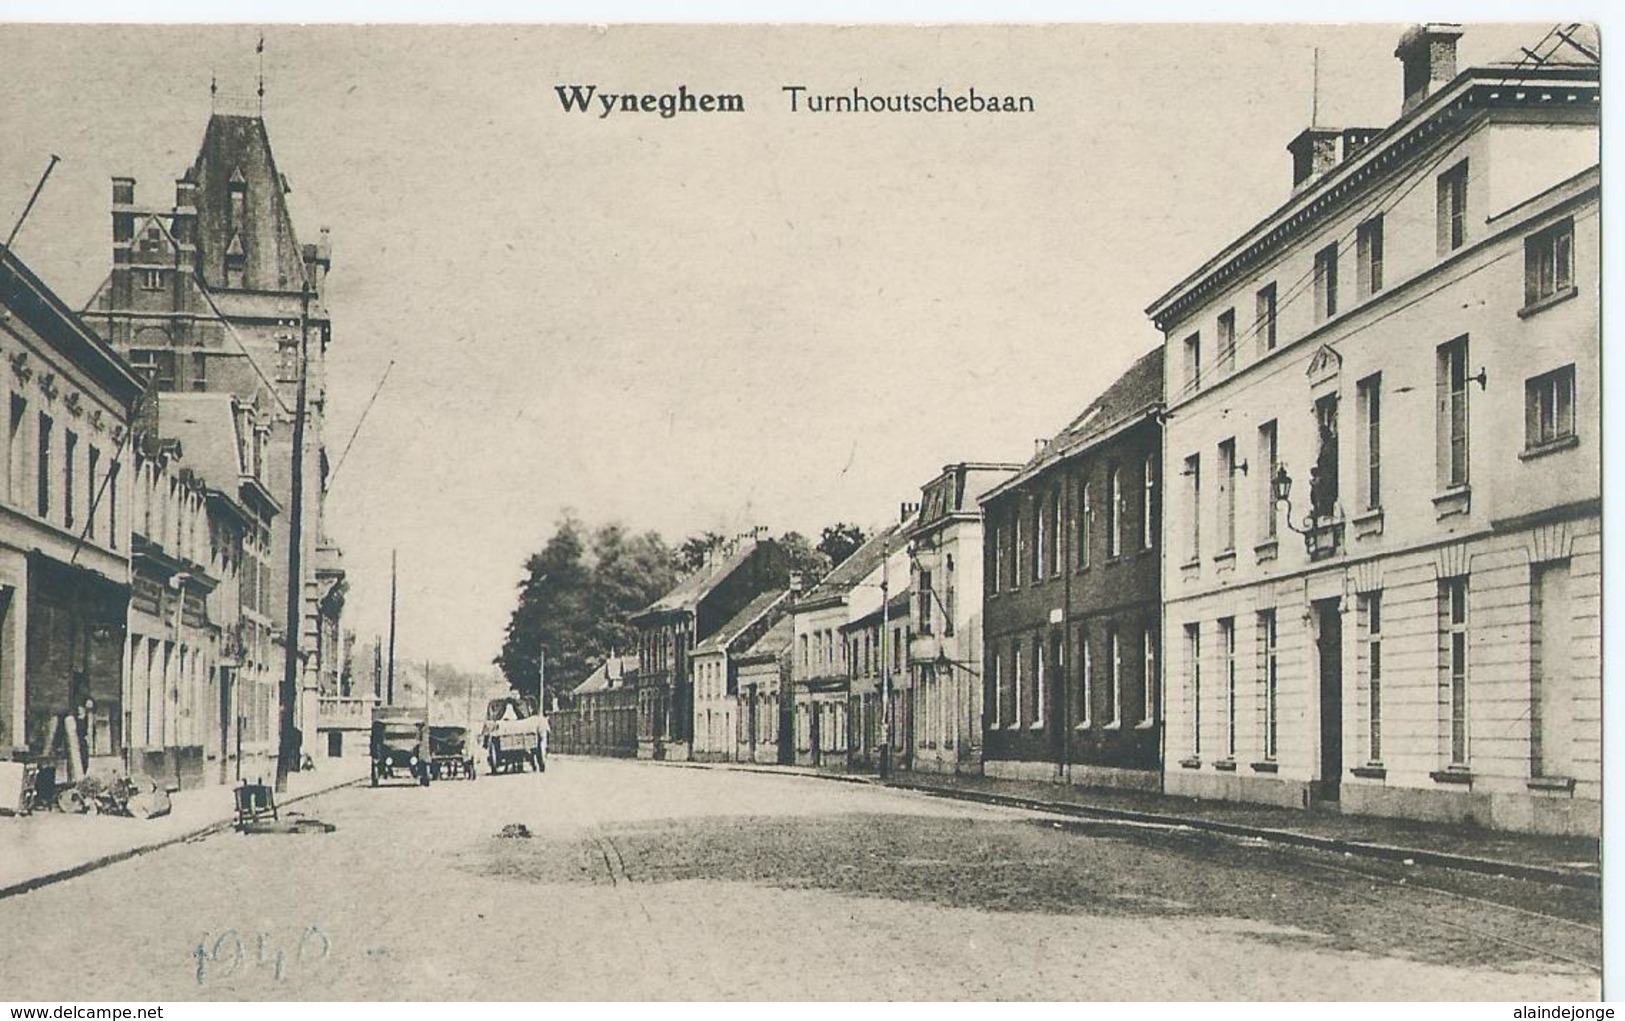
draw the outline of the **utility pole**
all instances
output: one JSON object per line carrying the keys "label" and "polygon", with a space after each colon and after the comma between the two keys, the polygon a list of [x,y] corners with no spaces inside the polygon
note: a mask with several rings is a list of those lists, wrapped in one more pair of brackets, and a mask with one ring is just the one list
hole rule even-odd
{"label": "utility pole", "polygon": [[878,755],[878,772],[882,780],[889,779],[892,730],[891,684],[891,668],[892,656],[889,649],[889,540],[883,540],[881,551],[882,558],[880,591],[881,595],[881,628],[880,645],[882,662],[881,687],[882,734]]}
{"label": "utility pole", "polygon": [[394,706],[395,676],[396,616],[397,594],[397,571],[396,551],[392,549],[391,565],[390,614],[388,649],[387,686],[387,705]]}
{"label": "utility pole", "polygon": [[5,250],[9,252],[18,233],[29,215],[54,167],[61,160],[57,154],[51,154],[49,164],[43,173],[22,212],[10,232],[4,246]]}
{"label": "utility pole", "polygon": [[285,640],[285,660],[279,711],[279,750],[274,788],[280,793],[286,790],[288,773],[299,765],[301,735],[295,727],[295,710],[299,692],[300,651],[302,634],[303,598],[301,551],[303,528],[303,468],[305,423],[307,400],[310,284],[307,278],[301,285],[299,367],[292,444],[288,569],[287,624]]}

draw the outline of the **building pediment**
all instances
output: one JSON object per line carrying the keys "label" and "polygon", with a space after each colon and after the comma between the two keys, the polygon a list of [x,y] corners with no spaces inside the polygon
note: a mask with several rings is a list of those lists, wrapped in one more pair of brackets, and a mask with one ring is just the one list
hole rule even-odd
{"label": "building pediment", "polygon": [[1335,382],[1340,373],[1342,361],[1341,355],[1328,345],[1323,345],[1311,356],[1306,372],[1310,386],[1314,387],[1331,382]]}

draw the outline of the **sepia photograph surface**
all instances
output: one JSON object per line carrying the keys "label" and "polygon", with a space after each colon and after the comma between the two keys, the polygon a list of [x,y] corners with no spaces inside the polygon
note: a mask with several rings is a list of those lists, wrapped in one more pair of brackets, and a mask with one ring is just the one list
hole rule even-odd
{"label": "sepia photograph surface", "polygon": [[17,1002],[330,1001],[1597,1000],[1603,976],[1601,40],[1594,24],[1556,22],[1320,24],[0,24],[0,818],[0,999]]}

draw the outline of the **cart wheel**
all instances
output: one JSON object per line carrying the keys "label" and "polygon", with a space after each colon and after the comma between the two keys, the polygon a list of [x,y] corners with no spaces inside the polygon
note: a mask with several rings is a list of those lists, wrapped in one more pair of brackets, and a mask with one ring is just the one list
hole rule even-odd
{"label": "cart wheel", "polygon": [[56,805],[58,810],[66,813],[81,814],[87,813],[90,809],[90,805],[75,787],[68,787],[60,791],[57,796]]}

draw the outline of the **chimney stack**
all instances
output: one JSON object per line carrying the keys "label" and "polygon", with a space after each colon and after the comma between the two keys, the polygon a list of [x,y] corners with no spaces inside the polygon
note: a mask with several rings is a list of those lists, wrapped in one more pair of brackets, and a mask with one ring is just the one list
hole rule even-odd
{"label": "chimney stack", "polygon": [[1456,77],[1456,41],[1463,34],[1458,24],[1430,23],[1411,27],[1401,38],[1394,54],[1402,62],[1404,96],[1402,113],[1408,113],[1441,87]]}
{"label": "chimney stack", "polygon": [[181,249],[177,254],[177,265],[184,272],[193,272],[196,267],[196,237],[197,233],[196,184],[187,177],[176,179],[176,195],[171,227],[171,231]]}

